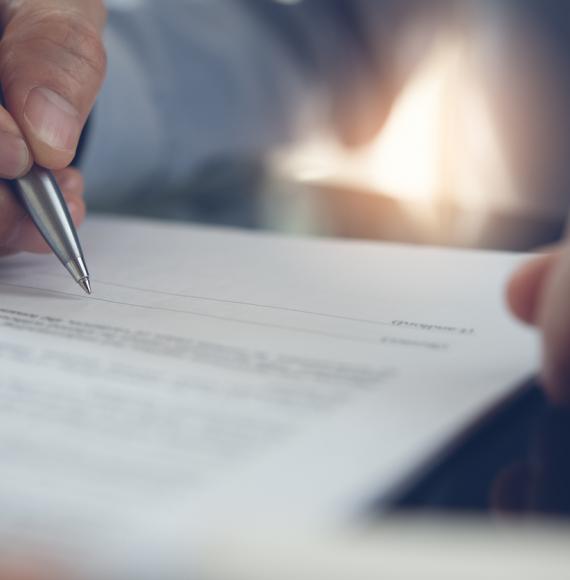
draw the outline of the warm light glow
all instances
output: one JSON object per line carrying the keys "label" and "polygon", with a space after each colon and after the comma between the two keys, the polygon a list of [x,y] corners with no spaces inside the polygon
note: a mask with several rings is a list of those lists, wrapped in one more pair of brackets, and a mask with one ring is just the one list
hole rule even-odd
{"label": "warm light glow", "polygon": [[356,152],[345,151],[333,138],[319,138],[294,151],[278,157],[278,169],[303,181],[324,182],[372,190],[404,200],[415,200],[424,204],[444,200],[471,207],[495,206],[514,197],[514,187],[482,87],[468,58],[466,47],[459,39],[452,38],[441,42],[419,67],[395,103],[385,126],[374,143]]}
{"label": "warm light glow", "polygon": [[378,190],[400,198],[423,200],[430,200],[439,195],[444,187],[445,140],[447,107],[446,91],[448,87],[450,72],[450,59],[456,55],[446,47],[437,51],[420,69],[410,82],[396,103],[384,129],[375,143],[361,153],[370,185]]}

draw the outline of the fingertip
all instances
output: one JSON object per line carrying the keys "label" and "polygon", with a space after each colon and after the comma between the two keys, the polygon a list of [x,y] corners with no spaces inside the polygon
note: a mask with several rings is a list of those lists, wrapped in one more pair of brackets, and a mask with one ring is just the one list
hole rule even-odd
{"label": "fingertip", "polygon": [[59,184],[63,195],[74,223],[77,227],[81,225],[85,218],[86,212],[86,207],[83,195],[84,189],[84,180],[82,174],[77,169],[71,168],[67,168],[54,174]]}
{"label": "fingertip", "polygon": [[39,165],[54,172],[63,170],[69,166],[75,157],[76,153],[75,149],[67,151],[61,150],[57,150],[42,143],[38,143],[36,140],[30,139],[30,145],[35,162]]}
{"label": "fingertip", "polygon": [[506,301],[513,315],[526,324],[533,324],[535,317],[535,310],[534,301],[532,294],[529,290],[526,276],[526,272],[521,269],[513,274],[508,282],[506,290]]}
{"label": "fingertip", "polygon": [[512,274],[507,283],[505,294],[507,304],[512,314],[519,319],[526,321],[525,313],[523,312],[524,308],[522,306],[524,302],[520,296],[520,284],[519,277],[520,279],[519,269]]}
{"label": "fingertip", "polygon": [[60,186],[64,196],[79,196],[83,194],[84,190],[84,180],[82,174],[78,170],[71,168],[67,168],[61,171],[55,172],[55,176]]}
{"label": "fingertip", "polygon": [[553,265],[558,257],[558,253],[551,253],[534,259],[520,267],[511,277],[507,285],[506,292],[506,299],[509,306],[514,315],[522,321],[528,324],[535,324],[537,320],[538,308],[543,287],[546,279]]}
{"label": "fingertip", "polygon": [[74,223],[77,227],[81,225],[85,219],[86,211],[86,207],[84,201],[82,197],[78,195],[74,195],[73,197],[68,200],[67,204],[72,218]]}

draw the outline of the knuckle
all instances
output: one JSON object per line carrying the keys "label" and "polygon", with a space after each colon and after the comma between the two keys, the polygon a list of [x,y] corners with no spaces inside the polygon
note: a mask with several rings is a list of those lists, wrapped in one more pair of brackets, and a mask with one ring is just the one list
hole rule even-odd
{"label": "knuckle", "polygon": [[22,60],[42,62],[44,74],[56,75],[55,81],[63,81],[75,90],[101,83],[106,72],[107,60],[105,49],[99,31],[78,13],[71,11],[46,11],[35,11],[33,16],[23,21],[16,19],[11,23],[3,40],[0,52],[0,72],[8,74],[18,74],[21,69]]}
{"label": "knuckle", "polygon": [[101,39],[100,35],[97,30],[90,26],[80,22],[69,23],[69,33],[67,37],[67,43],[64,43],[64,48],[74,54],[78,60],[88,67],[101,79],[106,72],[107,60],[106,52]]}
{"label": "knuckle", "polygon": [[93,75],[98,81],[102,80],[106,70],[107,59],[105,50],[99,32],[82,18],[74,14],[66,14],[54,19],[49,26],[54,32],[45,38],[48,44],[52,44],[56,52],[62,51],[66,57],[61,61],[69,73],[77,75],[81,81],[84,74]]}

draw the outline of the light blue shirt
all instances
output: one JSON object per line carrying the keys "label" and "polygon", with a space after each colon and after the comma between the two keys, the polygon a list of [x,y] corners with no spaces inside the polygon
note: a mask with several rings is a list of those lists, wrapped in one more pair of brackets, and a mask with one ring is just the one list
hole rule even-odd
{"label": "light blue shirt", "polygon": [[[291,139],[313,124],[328,122],[352,141],[365,139],[367,131],[376,129],[389,104],[397,82],[392,76],[392,46],[402,26],[408,25],[420,6],[430,4],[429,15],[433,16],[433,4],[420,0],[306,0],[301,2],[260,0],[123,0],[123,7],[116,1],[111,4],[106,40],[109,61],[108,76],[93,115],[83,163],[89,196],[96,196],[99,202],[108,203],[154,190],[157,195],[167,190],[183,188],[199,166],[217,157],[264,156],[270,149]],[[358,125],[366,129],[349,136]]]}

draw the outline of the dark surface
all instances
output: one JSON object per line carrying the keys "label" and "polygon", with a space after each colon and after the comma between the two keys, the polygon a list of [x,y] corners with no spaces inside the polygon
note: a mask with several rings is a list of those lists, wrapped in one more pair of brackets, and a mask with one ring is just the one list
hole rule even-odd
{"label": "dark surface", "polygon": [[490,416],[458,443],[456,447],[417,482],[393,501],[392,510],[424,510],[446,512],[469,512],[493,514],[517,514],[529,517],[536,515],[570,518],[570,409],[553,408],[546,400],[539,385],[531,380],[514,399]]}

